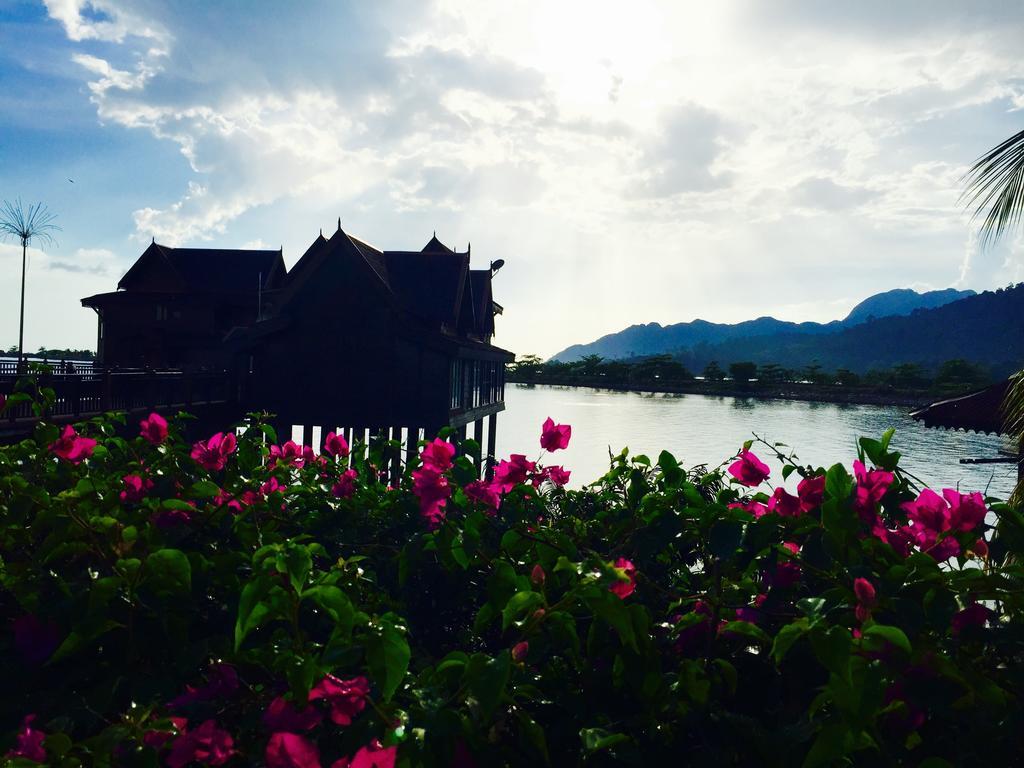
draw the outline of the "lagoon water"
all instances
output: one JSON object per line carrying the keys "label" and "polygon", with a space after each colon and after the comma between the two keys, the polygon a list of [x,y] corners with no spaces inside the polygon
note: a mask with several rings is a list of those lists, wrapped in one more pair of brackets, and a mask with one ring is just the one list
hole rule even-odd
{"label": "lagoon water", "polygon": [[[510,384],[506,388],[506,411],[498,416],[497,451],[499,457],[522,452],[532,459],[541,453],[538,441],[542,422],[550,415],[557,422],[571,424],[574,432],[568,449],[546,458],[546,463],[561,463],[571,471],[573,488],[597,480],[608,468],[608,451],[629,447],[631,454],[645,453],[655,462],[661,449],[669,449],[684,466],[706,463],[714,466],[735,454],[744,440],[751,439],[753,431],[770,442],[784,442],[799,456],[799,463],[828,466],[840,461],[849,467],[856,456],[856,441],[859,436],[878,437],[889,427],[897,428],[891,446],[905,455],[900,465],[930,486],[984,491],[1004,499],[1015,485],[1016,469],[1012,464],[960,465],[960,458],[994,457],[1012,446],[999,437],[926,428],[910,419],[908,407],[835,404],[744,398],[608,391],[576,387]],[[767,449],[752,450],[767,461]],[[769,460],[777,479],[779,463]]]}

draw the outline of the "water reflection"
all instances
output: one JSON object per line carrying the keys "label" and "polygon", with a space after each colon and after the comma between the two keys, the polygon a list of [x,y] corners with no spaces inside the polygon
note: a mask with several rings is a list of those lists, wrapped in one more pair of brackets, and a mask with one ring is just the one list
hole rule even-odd
{"label": "water reflection", "polygon": [[994,456],[1013,447],[1007,441],[991,436],[928,429],[910,419],[908,407],[816,403],[715,396],[625,392],[549,385],[508,385],[506,392],[507,411],[499,417],[497,449],[500,456],[521,452],[532,458],[540,454],[539,438],[541,422],[548,416],[574,427],[570,447],[551,458],[572,470],[574,487],[598,478],[608,467],[608,451],[618,452],[622,447],[656,458],[661,449],[669,450],[685,465],[704,463],[715,465],[732,455],[754,432],[771,442],[782,442],[794,449],[803,463],[827,466],[840,460],[848,465],[856,456],[856,439],[860,436],[878,437],[890,426],[897,428],[892,447],[905,453],[904,467],[931,485],[988,491],[1005,498],[1015,483],[1015,469],[1012,464],[960,465],[960,458]]}

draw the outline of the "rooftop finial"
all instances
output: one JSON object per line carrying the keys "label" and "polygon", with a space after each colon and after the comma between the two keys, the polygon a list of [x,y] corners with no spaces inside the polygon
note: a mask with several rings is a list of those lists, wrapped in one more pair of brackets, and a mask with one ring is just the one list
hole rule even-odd
{"label": "rooftop finial", "polygon": [[341,218],[339,215],[338,220],[338,231],[341,231]]}
{"label": "rooftop finial", "polygon": [[467,255],[471,254],[471,242],[469,241],[467,241]]}
{"label": "rooftop finial", "polygon": [[324,237],[323,236],[322,226],[320,229],[320,237]]}
{"label": "rooftop finial", "polygon": [[436,238],[436,230],[437,229],[433,230],[433,237]]}
{"label": "rooftop finial", "polygon": [[152,244],[155,244],[155,236],[153,236],[152,239]]}

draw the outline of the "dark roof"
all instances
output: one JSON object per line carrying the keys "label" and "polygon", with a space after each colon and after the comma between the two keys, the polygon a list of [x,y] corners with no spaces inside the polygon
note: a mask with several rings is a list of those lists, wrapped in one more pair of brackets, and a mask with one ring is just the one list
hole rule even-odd
{"label": "dark roof", "polygon": [[484,270],[470,270],[470,278],[474,302],[475,315],[479,331],[485,334],[492,334],[494,330],[494,316],[495,310],[492,295],[491,281],[492,275],[490,269]]}
{"label": "dark roof", "polygon": [[315,259],[316,255],[328,242],[321,231],[318,236],[291,269],[288,273],[288,279],[292,280],[299,274],[303,273]]}
{"label": "dark roof", "polygon": [[147,272],[160,260],[181,280],[181,285],[172,289],[196,293],[241,293],[256,292],[258,288],[269,289],[279,286],[285,271],[281,250],[248,250],[192,248],[174,248],[154,243],[140,257],[119,282],[117,288],[128,290],[144,284],[147,290],[154,290],[154,285],[146,284]]}
{"label": "dark roof", "polygon": [[382,254],[386,264],[388,285],[403,308],[423,317],[454,325],[457,321],[468,271],[469,255],[450,252],[414,252],[386,251]]}
{"label": "dark roof", "polygon": [[431,239],[422,250],[423,253],[454,253],[454,251],[446,246],[437,238],[436,233],[435,232]]}
{"label": "dark roof", "polygon": [[981,390],[959,397],[933,403],[911,414],[912,418],[923,423],[929,427],[934,427],[1005,435],[1008,431],[1005,426],[1002,408],[1011,382],[1007,380]]}

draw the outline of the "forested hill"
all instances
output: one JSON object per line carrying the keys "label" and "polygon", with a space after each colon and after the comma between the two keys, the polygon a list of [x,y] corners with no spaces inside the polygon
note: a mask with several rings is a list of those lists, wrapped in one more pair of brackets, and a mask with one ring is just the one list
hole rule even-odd
{"label": "forested hill", "polygon": [[835,332],[847,327],[885,316],[906,315],[920,308],[931,308],[974,295],[974,291],[958,291],[951,289],[919,293],[909,289],[896,289],[871,296],[856,306],[845,319],[822,324],[813,322],[796,323],[764,317],[735,324],[720,324],[698,319],[693,321],[665,326],[655,323],[635,325],[618,332],[604,336],[591,343],[573,345],[553,356],[552,360],[567,362],[578,360],[588,355],[597,355],[606,359],[619,359],[660,354],[677,354],[702,344],[714,345],[736,339],[783,335],[816,335]]}
{"label": "forested hill", "polygon": [[808,330],[804,324],[768,333],[738,335],[661,349],[657,353],[670,353],[691,370],[700,370],[713,360],[724,366],[732,362],[749,361],[762,365],[772,363],[788,368],[797,368],[815,363],[827,370],[846,368],[859,372],[890,367],[904,363],[915,363],[931,369],[947,360],[959,358],[981,364],[998,376],[1024,368],[1024,286],[1023,282],[1015,287],[966,297],[933,309],[918,309],[909,315],[878,318],[847,326],[839,322],[818,326],[816,331]]}

